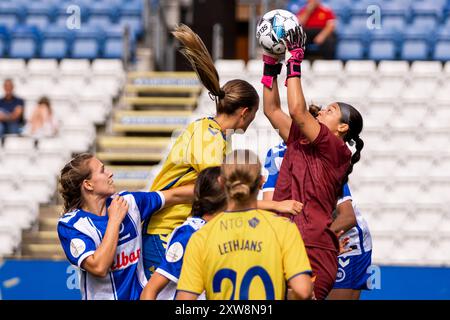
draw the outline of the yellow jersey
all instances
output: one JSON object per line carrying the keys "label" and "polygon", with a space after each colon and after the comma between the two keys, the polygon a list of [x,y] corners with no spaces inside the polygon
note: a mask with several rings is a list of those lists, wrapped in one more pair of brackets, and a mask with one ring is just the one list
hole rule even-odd
{"label": "yellow jersey", "polygon": [[287,219],[270,212],[262,210],[253,209],[247,211],[225,212],[218,215],[193,235],[189,241],[185,252],[181,274],[177,290],[200,294],[205,290],[208,300],[246,300],[251,299],[264,300],[285,299],[287,281],[300,274],[312,272],[302,238],[296,225]]}
{"label": "yellow jersey", "polygon": [[[191,123],[177,139],[174,144],[164,163],[160,172],[151,186],[150,191],[158,191],[167,190],[176,187],[194,183],[200,171],[206,168],[214,166],[220,166],[226,153],[227,145],[225,138],[218,123],[212,118],[204,118]],[[147,234],[169,234],[178,226],[182,224],[188,217],[191,211],[191,205],[182,204],[166,208],[153,215],[146,226]]]}

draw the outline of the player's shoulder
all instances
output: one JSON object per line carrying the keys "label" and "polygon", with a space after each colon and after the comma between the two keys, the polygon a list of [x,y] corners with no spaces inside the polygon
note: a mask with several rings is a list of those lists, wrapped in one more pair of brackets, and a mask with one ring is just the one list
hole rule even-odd
{"label": "player's shoulder", "polygon": [[78,220],[84,216],[83,213],[83,211],[79,209],[75,209],[64,213],[62,215],[58,220],[58,225],[74,225]]}

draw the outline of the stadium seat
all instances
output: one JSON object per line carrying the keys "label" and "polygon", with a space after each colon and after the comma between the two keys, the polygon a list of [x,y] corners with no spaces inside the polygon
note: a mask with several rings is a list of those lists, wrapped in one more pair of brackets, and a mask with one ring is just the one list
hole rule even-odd
{"label": "stadium seat", "polygon": [[[401,34],[404,31],[406,23],[405,19],[401,16],[387,16],[382,19],[382,28],[386,30],[393,31]],[[382,14],[385,14],[384,10]]]}
{"label": "stadium seat", "polygon": [[371,78],[377,71],[376,65],[374,61],[366,60],[364,61],[348,61],[345,65],[345,71],[347,75],[351,77],[360,76]]}
{"label": "stadium seat", "polygon": [[352,60],[363,59],[364,57],[364,47],[361,41],[357,40],[342,40],[338,42],[338,43],[336,51],[336,55],[337,59],[346,61],[347,60]]}
{"label": "stadium seat", "polygon": [[450,41],[440,41],[436,43],[434,50],[433,56],[433,60],[448,61],[450,60]]}
{"label": "stadium seat", "polygon": [[34,26],[41,30],[45,30],[50,23],[50,22],[47,16],[37,15],[28,15],[25,20],[25,24],[29,26]]}
{"label": "stadium seat", "polygon": [[4,38],[0,37],[0,57],[1,57],[5,56],[7,51],[7,47],[8,43],[7,42]]}
{"label": "stadium seat", "polygon": [[391,40],[376,40],[372,42],[371,41],[369,48],[369,59],[374,60],[394,60],[396,57],[396,51],[395,42]]}
{"label": "stadium seat", "polygon": [[225,78],[228,74],[229,75],[243,74],[245,71],[245,63],[243,60],[233,59],[219,59],[215,61],[215,65],[217,70],[219,74],[223,75]]}
{"label": "stadium seat", "polygon": [[103,58],[118,59],[119,59],[123,58],[124,54],[124,41],[121,39],[110,38],[105,41],[103,53]]}
{"label": "stadium seat", "polygon": [[429,56],[429,47],[426,41],[424,40],[407,40],[403,42],[403,43],[400,56],[402,60],[414,61],[415,60],[427,60]]}
{"label": "stadium seat", "polygon": [[437,61],[416,61],[411,64],[410,71],[411,75],[416,81],[421,79],[430,80],[435,80],[441,76],[442,72],[442,66],[441,62]]}
{"label": "stadium seat", "polygon": [[28,59],[32,58],[37,55],[36,54],[36,43],[34,39],[29,38],[27,39],[14,39],[11,41],[10,48],[9,56],[13,58],[19,58]]}
{"label": "stadium seat", "polygon": [[71,57],[73,58],[86,59],[94,59],[98,57],[99,56],[99,52],[100,50],[99,45],[96,39],[76,39],[73,44]]}
{"label": "stadium seat", "polygon": [[84,79],[88,79],[91,75],[91,69],[90,65],[89,60],[83,59],[63,59],[60,63],[59,67],[61,76],[65,77],[69,77],[73,78],[76,77]]}
{"label": "stadium seat", "polygon": [[406,4],[401,3],[401,1],[384,1],[381,6],[382,10],[383,19],[386,19],[394,17],[399,17],[404,19],[408,19],[409,17],[410,10],[409,9],[409,5],[404,5]]}
{"label": "stadium seat", "polygon": [[315,60],[313,64],[312,65],[312,71],[315,75],[316,76],[326,76],[330,74],[330,73],[336,75],[342,72],[343,70],[343,65],[342,61],[336,60]]}
{"label": "stadium seat", "polygon": [[411,12],[413,17],[416,18],[420,18],[424,17],[432,19],[438,21],[442,18],[443,12],[443,8],[442,4],[437,1],[417,1],[412,3],[411,8]]}
{"label": "stadium seat", "polygon": [[41,49],[40,58],[61,59],[67,57],[68,53],[68,44],[66,40],[62,39],[45,39],[47,40],[43,40]]}

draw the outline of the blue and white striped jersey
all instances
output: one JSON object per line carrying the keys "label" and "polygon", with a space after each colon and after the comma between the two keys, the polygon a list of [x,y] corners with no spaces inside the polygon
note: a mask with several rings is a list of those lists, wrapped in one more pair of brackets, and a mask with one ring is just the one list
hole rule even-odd
{"label": "blue and white striped jersey", "polygon": [[[206,221],[200,218],[194,217],[190,217],[180,226],[175,229],[170,236],[167,247],[165,256],[160,265],[156,270],[156,272],[164,276],[170,280],[166,287],[158,294],[157,300],[174,300],[175,298],[177,285],[181,272],[184,254],[188,242],[192,235],[204,225]],[[200,300],[204,300],[205,298],[204,293],[197,298]]]}
{"label": "blue and white striped jersey", "polygon": [[361,214],[359,210],[353,201],[351,193],[348,184],[344,185],[344,190],[343,197],[338,200],[337,205],[349,200],[352,201],[352,205],[354,210],[357,222],[357,225],[351,229],[341,236],[341,238],[349,237],[349,242],[347,246],[353,250],[340,256],[343,257],[359,255],[372,250],[372,241],[370,232],[367,223]]}
{"label": "blue and white striped jersey", "polygon": [[[353,247],[352,251],[351,251],[342,256],[348,256],[359,255],[372,249],[372,242],[370,232],[367,223],[364,219],[354,203],[351,194],[348,184],[343,187],[344,189],[343,198],[338,199],[337,205],[351,199],[357,221],[357,225],[345,233],[341,238],[349,237],[350,239],[348,246]],[[269,150],[266,157],[263,171],[263,175],[266,177],[266,181],[263,186],[263,192],[274,191],[282,161],[287,148],[286,144],[283,142]]]}
{"label": "blue and white striped jersey", "polygon": [[266,179],[266,180],[263,186],[263,192],[274,191],[278,177],[284,155],[287,148],[286,144],[282,141],[280,144],[268,150],[266,157],[263,170],[263,175]]}
{"label": "blue and white striped jersey", "polygon": [[[125,192],[119,193],[129,205],[128,213],[121,224],[118,243],[113,263],[106,277],[97,277],[80,268],[82,263],[87,257],[93,254],[100,244],[105,234],[108,221],[108,215],[100,216],[79,209],[67,213],[59,219],[57,230],[64,251],[70,263],[79,267],[80,271],[80,288],[83,300],[137,300],[147,282],[144,272],[141,254],[142,243],[141,232],[141,222],[163,207],[165,202],[163,194],[159,192]],[[109,198],[106,203],[108,208],[113,198]]]}

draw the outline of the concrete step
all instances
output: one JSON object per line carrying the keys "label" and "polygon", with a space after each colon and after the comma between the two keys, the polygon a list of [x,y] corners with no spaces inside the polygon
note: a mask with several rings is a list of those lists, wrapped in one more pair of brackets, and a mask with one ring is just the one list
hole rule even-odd
{"label": "concrete step", "polygon": [[59,217],[51,218],[46,218],[40,217],[39,220],[39,231],[49,231],[56,232],[57,228],[57,224],[59,219]]}
{"label": "concrete step", "polygon": [[63,212],[63,206],[61,205],[41,205],[39,209],[39,216],[42,218],[59,218],[60,216]]}
{"label": "concrete step", "polygon": [[123,98],[123,102],[128,105],[133,106],[140,106],[138,107],[147,106],[158,106],[162,107],[167,106],[180,106],[187,107],[192,110],[197,104],[197,97],[139,97],[127,96]]}
{"label": "concrete step", "polygon": [[57,232],[55,231],[40,231],[38,232],[24,232],[22,238],[22,245],[33,244],[58,244],[60,243]]}
{"label": "concrete step", "polygon": [[124,111],[119,111],[115,113],[114,120],[112,127],[114,132],[141,132],[164,133],[170,133],[176,130],[181,130],[187,126],[190,122],[192,113],[191,111],[158,110],[144,111],[139,111],[128,110]]}
{"label": "concrete step", "polygon": [[64,251],[59,243],[57,244],[24,244],[22,247],[22,256],[27,256],[31,257],[35,259],[60,259],[65,257]]}

